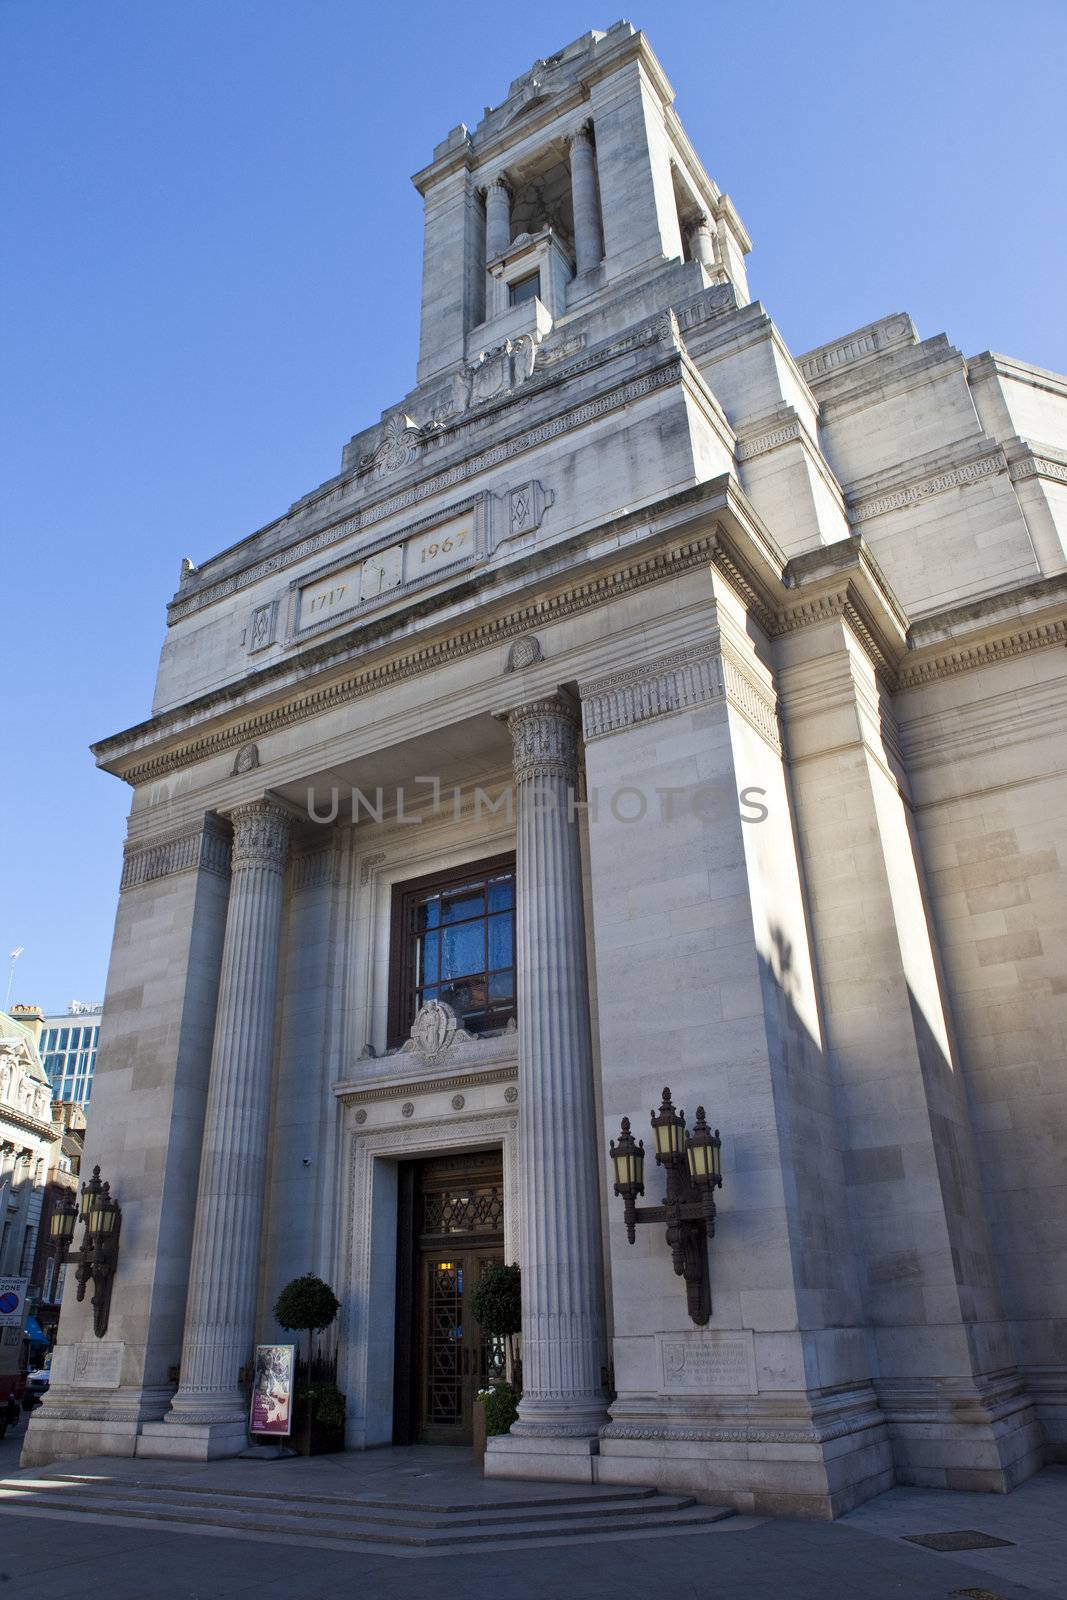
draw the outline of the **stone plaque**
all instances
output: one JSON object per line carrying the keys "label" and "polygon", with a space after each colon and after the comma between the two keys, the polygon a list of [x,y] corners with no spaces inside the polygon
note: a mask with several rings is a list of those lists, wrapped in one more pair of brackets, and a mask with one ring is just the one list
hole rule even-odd
{"label": "stone plaque", "polygon": [[753,1337],[751,1331],[725,1332],[710,1331],[697,1335],[657,1335],[662,1386],[660,1393],[741,1394],[757,1393]]}
{"label": "stone plaque", "polygon": [[404,580],[409,583],[465,557],[473,551],[475,546],[474,515],[468,514],[439,525],[407,541],[404,547]]}
{"label": "stone plaque", "polygon": [[73,1385],[95,1388],[117,1388],[120,1383],[124,1343],[119,1342],[80,1343],[75,1346],[72,1379]]}

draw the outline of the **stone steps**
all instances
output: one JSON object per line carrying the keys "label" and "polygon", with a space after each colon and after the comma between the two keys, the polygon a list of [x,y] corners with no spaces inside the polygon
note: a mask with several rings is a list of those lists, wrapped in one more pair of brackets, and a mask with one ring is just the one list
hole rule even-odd
{"label": "stone steps", "polygon": [[546,1543],[639,1537],[669,1532],[701,1532],[733,1514],[729,1508],[699,1504],[690,1497],[660,1494],[650,1489],[540,1496],[532,1484],[529,1493],[451,1505],[302,1493],[210,1488],[179,1482],[111,1481],[66,1474],[28,1475],[0,1480],[0,1512],[145,1525],[219,1536],[267,1538],[272,1541],[412,1553]]}

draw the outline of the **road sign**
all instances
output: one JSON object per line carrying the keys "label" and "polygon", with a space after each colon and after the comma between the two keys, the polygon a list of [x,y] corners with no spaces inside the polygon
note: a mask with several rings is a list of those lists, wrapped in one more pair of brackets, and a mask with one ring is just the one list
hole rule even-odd
{"label": "road sign", "polygon": [[26,1294],[28,1282],[27,1277],[0,1277],[0,1327],[21,1326],[24,1319],[26,1308]]}

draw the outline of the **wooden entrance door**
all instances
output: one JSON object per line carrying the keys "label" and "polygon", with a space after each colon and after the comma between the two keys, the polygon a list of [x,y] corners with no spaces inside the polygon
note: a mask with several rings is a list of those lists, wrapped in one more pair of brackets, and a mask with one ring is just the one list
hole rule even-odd
{"label": "wooden entrance door", "polygon": [[422,1254],[422,1307],[420,1437],[429,1442],[470,1443],[472,1435],[472,1409],[477,1392],[498,1376],[504,1376],[503,1350],[485,1338],[470,1308],[471,1293],[486,1265],[504,1260],[501,1248],[423,1250]]}
{"label": "wooden entrance door", "polygon": [[438,1158],[404,1167],[400,1182],[395,1416],[394,1441],[400,1443],[420,1439],[430,1442],[462,1444],[471,1442],[473,1400],[479,1389],[506,1375],[504,1340],[486,1340],[470,1308],[473,1290],[488,1263],[504,1261],[502,1157],[500,1149]]}

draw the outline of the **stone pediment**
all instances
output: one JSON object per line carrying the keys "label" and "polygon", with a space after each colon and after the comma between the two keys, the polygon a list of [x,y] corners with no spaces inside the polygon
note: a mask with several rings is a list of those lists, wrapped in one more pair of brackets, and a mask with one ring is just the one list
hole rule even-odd
{"label": "stone pediment", "polygon": [[411,1088],[454,1078],[466,1080],[480,1079],[481,1075],[513,1077],[518,1057],[518,1033],[513,1021],[503,1030],[478,1036],[463,1028],[454,1010],[445,1003],[433,1000],[419,1010],[407,1040],[402,1045],[378,1057],[369,1049],[355,1061],[344,1082],[334,1085],[334,1094],[343,1099],[391,1092],[398,1083]]}

